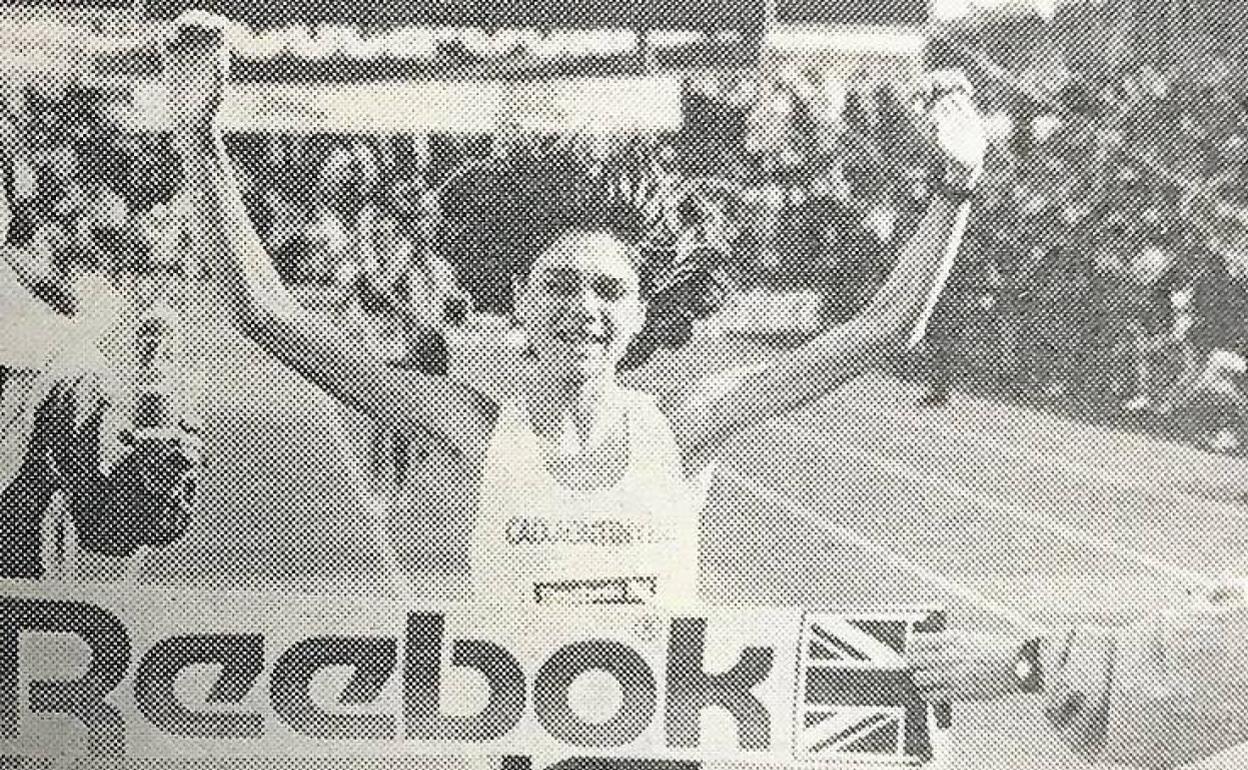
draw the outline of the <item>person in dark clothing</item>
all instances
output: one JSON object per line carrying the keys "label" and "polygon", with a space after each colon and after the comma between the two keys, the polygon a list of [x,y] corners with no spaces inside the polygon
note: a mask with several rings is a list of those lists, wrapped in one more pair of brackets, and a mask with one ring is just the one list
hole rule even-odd
{"label": "person in dark clothing", "polygon": [[[0,475],[0,534],[5,544],[0,550],[0,577],[37,579],[45,577],[44,519],[60,496],[68,519],[72,521],[79,549],[109,559],[128,559],[142,547],[168,546],[186,532],[194,508],[199,451],[196,426],[184,419],[173,429],[114,429],[118,399],[106,376],[94,371],[83,371],[78,374],[43,378],[29,404],[29,414],[18,418],[26,425],[7,425],[0,461],[11,468],[17,460],[16,471]],[[64,545],[62,532],[56,545]]]}
{"label": "person in dark clothing", "polygon": [[[194,508],[200,453],[198,431],[193,421],[168,414],[152,415],[153,394],[125,385],[96,344],[83,344],[82,332],[68,317],[78,310],[76,299],[67,288],[56,285],[53,294],[24,278],[7,246],[9,183],[0,198],[0,290],[13,339],[23,337],[22,323],[31,318],[29,335],[38,337],[44,351],[67,350],[36,365],[35,356],[19,354],[14,346],[0,345],[0,472],[0,578],[37,579],[49,576],[49,558],[73,566],[75,576],[91,581],[115,578],[141,547],[161,547],[184,535]],[[151,364],[155,351],[147,323],[138,327],[138,367]]]}
{"label": "person in dark clothing", "polygon": [[988,257],[980,262],[955,264],[947,289],[936,304],[923,344],[924,372],[929,391],[920,398],[920,405],[928,407],[941,407],[947,405],[955,372],[960,333],[974,318],[982,324],[989,316],[975,317],[995,302],[1000,283],[998,273]]}
{"label": "person in dark clothing", "polygon": [[950,292],[939,301],[923,344],[925,372],[928,390],[919,401],[921,406],[937,408],[947,406],[950,396],[956,329],[960,327],[959,321],[962,311],[960,304],[964,299],[961,295]]}

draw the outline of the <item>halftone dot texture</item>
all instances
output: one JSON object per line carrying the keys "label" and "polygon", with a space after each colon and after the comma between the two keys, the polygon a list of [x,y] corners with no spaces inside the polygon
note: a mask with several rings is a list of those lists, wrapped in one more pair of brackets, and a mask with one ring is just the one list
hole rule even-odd
{"label": "halftone dot texture", "polygon": [[[195,4],[249,25],[232,69],[237,80],[283,93],[251,117],[268,131],[231,125],[230,149],[252,219],[297,299],[364,349],[403,349],[402,324],[352,297],[353,275],[399,297],[437,282],[416,256],[439,247],[474,308],[506,316],[517,267],[531,257],[513,234],[577,208],[558,192],[577,187],[539,169],[478,183],[472,172],[517,157],[555,156],[583,182],[625,168],[613,190],[638,206],[644,225],[667,227],[646,280],[672,290],[656,300],[623,383],[668,397],[697,393],[708,376],[776,361],[828,325],[852,319],[879,286],[943,177],[906,115],[918,65],[966,68],[993,141],[962,250],[921,353],[737,437],[724,452],[700,515],[699,545],[677,555],[698,565],[702,601],[717,605],[822,606],[943,605],[951,628],[1007,634],[1093,623],[1118,627],[1191,602],[1190,589],[1245,572],[1248,526],[1244,382],[1216,362],[1245,352],[1246,12],[1229,0],[1034,4],[964,3],[683,0],[425,3],[207,0]],[[192,518],[174,543],[138,552],[135,570],[84,563],[79,578],[134,579],[143,585],[432,602],[469,600],[479,478],[442,444],[420,431],[397,435],[331,398],[236,331],[193,252],[207,241],[181,232],[164,244],[145,230],[155,204],[178,212],[181,175],[147,108],[160,63],[153,33],[193,3],[180,0],[49,2],[1,11],[14,56],[1,64],[20,148],[3,152],[13,247],[51,250],[44,283],[0,275],[4,297],[61,297],[78,270],[102,275],[144,298],[169,290],[181,318],[181,392],[202,425],[203,457]],[[122,516],[140,506],[97,471],[126,398],[95,383],[105,364],[72,352],[55,389],[0,359],[0,457],[8,573],[33,578],[61,543],[38,524],[56,490],[80,519],[77,549],[129,554],[159,527]],[[1202,679],[1246,664],[1225,642],[1159,623],[1156,642],[1182,652],[1185,675],[1109,718],[1139,726],[1172,707],[1192,720],[1158,725],[1138,751],[1227,744],[1248,733],[1234,712],[1242,691],[1211,705]],[[1057,738],[1038,698],[955,708],[948,767],[1077,768],[1087,765]],[[453,374],[497,399],[515,392],[524,359],[507,319],[476,317],[446,330]],[[3,767],[264,770],[482,767],[440,759],[27,760],[0,756]],[[601,111],[629,129],[606,129],[575,111],[577,78],[677,77],[679,117],[640,115]],[[930,9],[940,16],[919,52],[775,50],[809,41],[794,24],[894,24],[888,45],[902,48]],[[490,98],[559,78],[559,110],[518,116],[545,130],[495,124]],[[592,528],[567,520],[527,524],[523,537],[606,542],[653,531],[639,526]],[[352,113],[374,116],[368,86],[417,83],[407,117],[351,126]],[[607,581],[596,579],[554,593],[591,601],[638,599],[650,579]],[[99,119],[112,83],[133,87],[131,130]],[[48,323],[2,328],[0,354],[33,336],[61,340]],[[1231,751],[1198,767],[1241,768],[1245,755]],[[629,445],[630,461],[661,455],[659,447]],[[668,192],[678,181],[696,191],[683,206]],[[865,39],[842,33],[842,49]]]}

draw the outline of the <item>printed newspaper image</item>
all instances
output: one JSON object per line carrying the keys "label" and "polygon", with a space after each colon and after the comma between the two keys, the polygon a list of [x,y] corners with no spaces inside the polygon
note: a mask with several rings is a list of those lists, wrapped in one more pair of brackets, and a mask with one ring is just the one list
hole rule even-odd
{"label": "printed newspaper image", "polygon": [[15,0],[0,10],[0,766],[46,770],[543,770],[1240,768],[1248,761],[1248,54],[1248,7],[1231,0],[666,0],[371,3],[330,0]]}

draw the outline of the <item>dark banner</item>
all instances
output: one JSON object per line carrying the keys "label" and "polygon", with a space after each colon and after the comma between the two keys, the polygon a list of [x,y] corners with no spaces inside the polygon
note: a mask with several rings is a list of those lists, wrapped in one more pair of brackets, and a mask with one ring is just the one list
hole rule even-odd
{"label": "dark banner", "polygon": [[931,0],[875,0],[867,3],[862,0],[776,0],[776,21],[781,24],[844,24],[867,25],[914,25],[926,23],[929,19]]}
{"label": "dark banner", "polygon": [[111,10],[128,10],[134,8],[134,0],[15,0],[4,5],[22,8],[37,9],[60,9],[80,11]]}
{"label": "dark banner", "polygon": [[765,4],[760,0],[700,0],[688,3],[674,3],[663,0],[630,0],[608,3],[585,3],[578,0],[547,0],[538,4],[527,0],[436,0],[419,3],[360,3],[353,0],[277,0],[260,4],[244,0],[149,0],[146,4],[148,14],[156,18],[171,18],[188,9],[195,8],[216,12],[256,27],[277,27],[295,24],[345,23],[386,26],[472,26],[486,28],[571,28],[592,29],[613,27],[675,29],[762,29]]}

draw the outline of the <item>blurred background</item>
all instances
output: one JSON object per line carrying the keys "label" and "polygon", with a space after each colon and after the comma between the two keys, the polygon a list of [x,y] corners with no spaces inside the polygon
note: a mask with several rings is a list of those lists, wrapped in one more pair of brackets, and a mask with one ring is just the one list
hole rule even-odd
{"label": "blurred background", "polygon": [[[1237,378],[1244,368],[1248,129],[1243,38],[1248,21],[1229,0],[1016,2],[904,1],[881,6],[808,0],[582,3],[479,2],[429,5],[218,1],[197,4],[231,17],[238,89],[227,119],[254,216],[283,275],[313,300],[334,303],[334,288],[371,269],[401,277],[413,264],[436,260],[463,306],[458,316],[507,312],[508,274],[485,247],[436,249],[437,192],[472,184],[471,164],[514,152],[572,152],[591,174],[624,164],[649,183],[694,193],[696,216],[671,212],[667,238],[689,230],[722,250],[733,283],[732,301],[714,322],[738,333],[794,339],[850,314],[868,297],[921,210],[934,178],[929,156],[908,127],[909,91],[923,68],[960,66],[973,78],[993,136],[989,166],[954,280],[933,327],[930,355],[903,367],[904,375],[932,379],[931,402],[940,403],[950,384],[1170,435],[1218,451],[1239,451],[1243,416]],[[179,196],[179,170],[163,127],[158,40],[164,25],[191,2],[18,2],[0,11],[5,118],[15,138],[11,241],[38,257],[48,300],[69,312],[74,282],[91,273],[150,297],[162,281],[196,278]]]}

